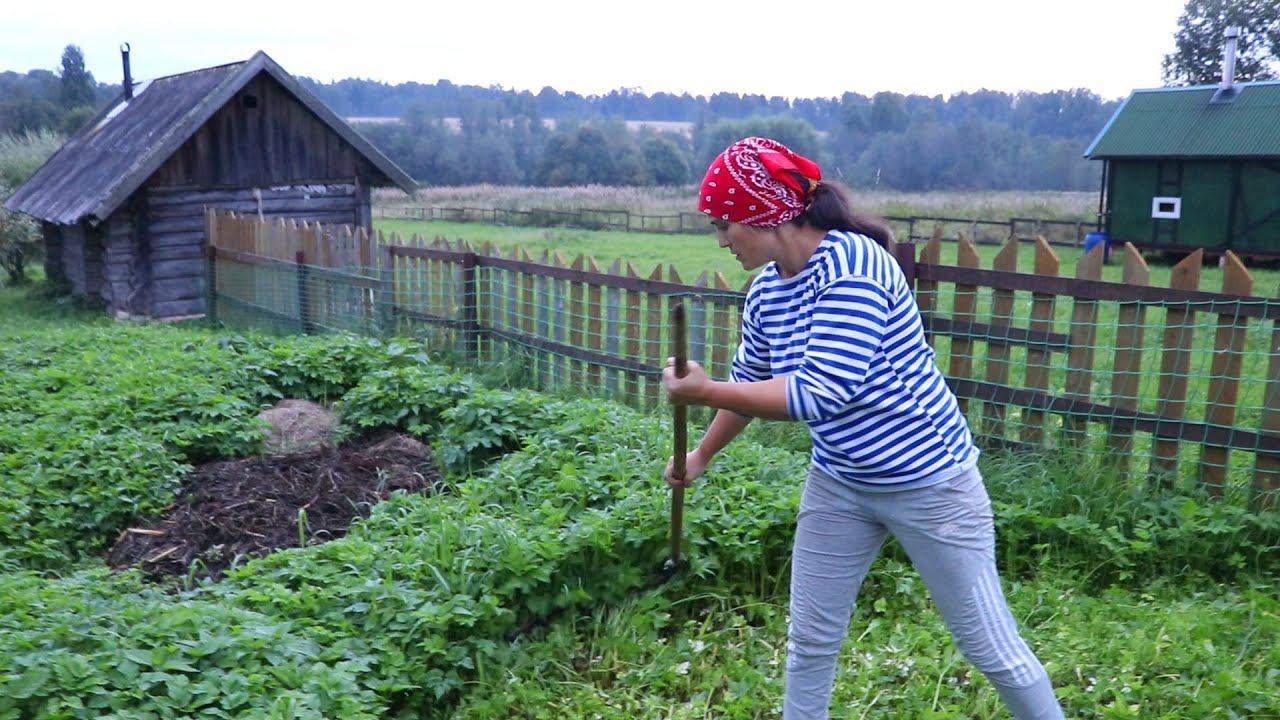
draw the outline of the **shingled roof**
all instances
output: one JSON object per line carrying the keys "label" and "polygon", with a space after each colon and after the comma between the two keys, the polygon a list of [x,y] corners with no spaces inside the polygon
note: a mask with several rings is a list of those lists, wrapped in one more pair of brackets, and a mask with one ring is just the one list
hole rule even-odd
{"label": "shingled roof", "polygon": [[411,193],[417,188],[412,179],[261,50],[249,60],[155,79],[136,88],[131,99],[119,96],[66,142],[43,166],[6,201],[4,208],[58,224],[72,224],[88,219],[96,222],[107,218],[244,86],[265,71],[372,164],[389,183]]}
{"label": "shingled roof", "polygon": [[1085,158],[1207,158],[1280,157],[1280,82],[1236,83],[1226,102],[1220,102],[1219,85],[1135,90],[1118,109],[1084,154]]}

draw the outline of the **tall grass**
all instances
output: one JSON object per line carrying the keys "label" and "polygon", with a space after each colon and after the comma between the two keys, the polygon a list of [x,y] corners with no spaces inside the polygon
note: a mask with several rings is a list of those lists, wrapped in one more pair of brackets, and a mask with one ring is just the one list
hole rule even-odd
{"label": "tall grass", "polygon": [[49,130],[38,130],[20,134],[0,133],[0,184],[7,184],[14,189],[27,180],[62,144],[65,138],[59,134]]}
{"label": "tall grass", "polygon": [[[585,209],[624,210],[639,214],[670,215],[682,212],[696,212],[697,188],[693,186],[677,187],[611,187],[607,186],[551,187],[477,185],[454,187],[430,187],[419,190],[413,198],[399,190],[374,190],[374,205],[385,207],[469,207],[487,209],[522,210],[548,209],[565,211]],[[892,216],[936,216],[1004,221],[1014,217],[1090,222],[1096,219],[1097,194],[1085,192],[1049,192],[1007,191],[908,193],[880,190],[853,191],[854,207],[863,212]]]}

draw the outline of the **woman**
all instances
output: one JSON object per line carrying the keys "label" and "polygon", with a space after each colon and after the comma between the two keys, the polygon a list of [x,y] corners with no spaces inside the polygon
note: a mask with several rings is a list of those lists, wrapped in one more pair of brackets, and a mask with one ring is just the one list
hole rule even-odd
{"label": "woman", "polygon": [[667,482],[686,486],[756,417],[807,422],[813,439],[812,458],[798,516],[792,563],[784,719],[827,718],[836,662],[861,582],[890,532],[900,542],[927,585],[961,651],[986,676],[1018,719],[1063,717],[1045,669],[1021,637],[1003,595],[995,566],[993,514],[977,465],[978,454],[965,419],[935,363],[908,282],[886,247],[891,234],[881,223],[854,213],[844,190],[822,179],[819,166],[775,141],[752,136],[731,145],[709,166],[701,187],[698,209],[710,216],[720,246],[729,249],[748,271],[764,266],[749,288],[742,319],[742,340],[733,361],[730,382],[713,382],[696,363],[689,363],[686,377],[676,378],[670,363],[663,376],[670,401],[719,408],[700,443],[687,454],[685,476],[677,479],[668,464]]}

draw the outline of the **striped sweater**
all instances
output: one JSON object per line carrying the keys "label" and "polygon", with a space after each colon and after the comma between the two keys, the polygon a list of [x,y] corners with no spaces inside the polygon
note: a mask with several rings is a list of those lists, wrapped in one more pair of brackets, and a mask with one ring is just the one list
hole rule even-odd
{"label": "striped sweater", "polygon": [[767,264],[750,286],[743,314],[742,339],[732,364],[731,380],[743,383],[787,375],[787,405],[791,418],[808,423],[813,439],[813,461],[827,473],[865,491],[894,491],[926,486],[953,476],[975,464],[978,453],[957,403],[936,364],[933,350],[926,342],[920,316],[906,279],[894,258],[871,238],[844,231],[830,231],[799,275],[781,278],[774,263]]}

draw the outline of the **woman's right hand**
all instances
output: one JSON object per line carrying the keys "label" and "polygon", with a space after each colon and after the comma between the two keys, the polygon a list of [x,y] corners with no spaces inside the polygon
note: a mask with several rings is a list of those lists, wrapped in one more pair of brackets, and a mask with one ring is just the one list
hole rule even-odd
{"label": "woman's right hand", "polygon": [[710,458],[704,457],[701,452],[700,447],[696,447],[686,454],[684,478],[674,478],[674,457],[669,459],[663,476],[671,487],[689,487],[695,479],[702,475]]}

